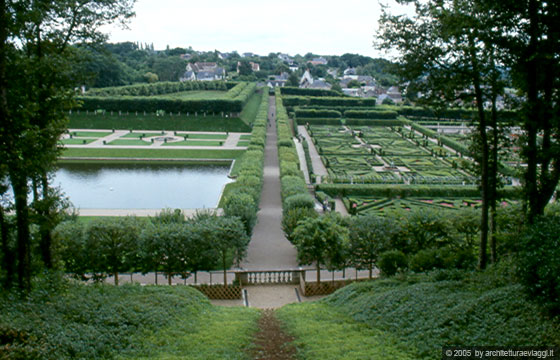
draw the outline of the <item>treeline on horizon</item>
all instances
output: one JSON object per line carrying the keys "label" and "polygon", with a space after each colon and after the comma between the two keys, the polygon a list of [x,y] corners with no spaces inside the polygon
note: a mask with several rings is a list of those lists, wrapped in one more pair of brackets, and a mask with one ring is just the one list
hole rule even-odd
{"label": "treeline on horizon", "polygon": [[[191,48],[169,48],[160,51],[154,50],[152,45],[129,42],[105,43],[94,48],[83,46],[76,47],[85,60],[81,65],[80,72],[87,75],[88,80],[84,85],[88,88],[96,88],[162,81],[178,81],[185,71],[188,63],[201,62],[215,62],[225,69],[227,73],[242,81],[253,81],[264,80],[273,75],[279,75],[284,72],[291,73],[288,64],[278,57],[279,52],[262,56],[256,55],[248,57],[243,57],[234,50],[228,58],[222,59],[218,51],[203,52],[199,53]],[[358,75],[370,75],[383,86],[397,85],[399,79],[390,72],[393,65],[390,61],[379,58],[375,59],[370,57],[357,54],[344,54],[340,56],[322,56],[328,61],[328,65],[313,65],[307,62],[321,55],[309,53],[303,55],[296,55],[291,58],[300,67],[296,72],[298,82],[305,69],[309,69],[312,76],[329,79],[333,77],[326,72],[330,68],[337,68],[340,76],[346,68],[355,68]],[[260,64],[260,71],[237,74],[237,62],[251,62]],[[186,54],[190,56],[189,61],[180,57]]]}

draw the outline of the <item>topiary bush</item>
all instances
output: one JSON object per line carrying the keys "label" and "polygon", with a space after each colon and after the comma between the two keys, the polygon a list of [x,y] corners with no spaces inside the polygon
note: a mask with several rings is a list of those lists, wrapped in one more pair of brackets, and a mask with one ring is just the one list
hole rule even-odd
{"label": "topiary bush", "polygon": [[394,276],[397,272],[405,270],[408,268],[408,263],[406,255],[402,251],[398,250],[390,250],[380,254],[378,264],[378,266],[382,274],[386,276]]}

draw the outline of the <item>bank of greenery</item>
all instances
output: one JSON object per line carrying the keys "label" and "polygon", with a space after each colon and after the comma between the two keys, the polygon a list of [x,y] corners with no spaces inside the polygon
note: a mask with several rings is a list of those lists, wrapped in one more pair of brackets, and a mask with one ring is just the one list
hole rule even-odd
{"label": "bank of greenery", "polygon": [[253,123],[253,127],[247,150],[242,157],[237,160],[234,174],[236,181],[227,185],[219,205],[223,207],[225,215],[241,217],[246,227],[249,236],[257,220],[257,214],[263,181],[264,154],[266,142],[266,138],[268,107],[268,95],[263,91],[260,103]]}
{"label": "bank of greenery", "polygon": [[243,308],[224,308],[212,306],[204,296],[196,290],[183,286],[177,287],[128,285],[117,287],[109,285],[84,285],[52,277],[47,279],[37,278],[34,289],[24,301],[15,293],[1,293],[0,298],[0,330],[2,337],[2,359],[95,359],[131,358],[170,359],[178,358],[201,359],[221,358],[236,359],[248,359],[247,351],[251,346],[252,336],[256,329],[257,310]]}
{"label": "bank of greenery", "polygon": [[[288,330],[298,337],[296,344],[302,359],[355,359],[359,358],[376,359],[440,359],[443,346],[541,346],[558,346],[560,341],[557,335],[560,330],[559,323],[542,314],[541,310],[524,295],[522,287],[508,280],[501,272],[506,269],[491,269],[483,273],[476,273],[465,271],[440,271],[425,275],[402,275],[393,278],[353,284],[344,288],[317,304],[309,303],[286,306],[279,311],[279,316],[286,324]],[[321,342],[326,337],[337,340],[333,342]],[[369,348],[363,344],[372,344]]]}

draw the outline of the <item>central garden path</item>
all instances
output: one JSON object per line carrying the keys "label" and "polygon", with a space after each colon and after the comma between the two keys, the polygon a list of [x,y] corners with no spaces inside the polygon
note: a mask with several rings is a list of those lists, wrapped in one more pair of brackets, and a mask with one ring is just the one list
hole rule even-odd
{"label": "central garden path", "polygon": [[242,262],[241,267],[248,270],[267,269],[292,269],[298,267],[297,252],[295,248],[285,237],[281,227],[282,211],[282,205],[280,193],[280,180],[275,121],[276,110],[275,105],[275,97],[270,97],[269,106],[267,133],[267,139],[265,151],[264,170],[264,180],[258,215],[258,222],[254,228],[246,259]]}

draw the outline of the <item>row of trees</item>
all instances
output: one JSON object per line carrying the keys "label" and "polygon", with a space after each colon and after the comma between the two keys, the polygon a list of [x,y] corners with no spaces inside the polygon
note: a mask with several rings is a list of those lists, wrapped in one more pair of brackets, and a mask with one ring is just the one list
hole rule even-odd
{"label": "row of trees", "polygon": [[134,217],[125,217],[113,219],[99,218],[86,225],[78,221],[67,221],[58,225],[54,232],[56,243],[55,255],[64,270],[83,280],[93,279],[99,281],[112,274],[116,286],[119,282],[119,272],[162,272],[168,277],[169,285],[173,276],[180,275],[186,277],[193,273],[196,281],[196,272],[223,269],[224,273],[224,284],[227,284],[226,270],[232,263],[238,263],[245,255],[249,240],[245,227],[241,219],[234,217],[220,216],[210,213],[201,213],[186,221],[181,211],[165,211],[146,222]]}
{"label": "row of trees", "polygon": [[[476,237],[480,230],[479,211],[471,208],[466,208],[460,211],[442,211],[421,208],[408,212],[395,212],[385,216],[373,215],[364,215],[347,218],[342,218],[336,213],[329,213],[320,217],[315,213],[297,214],[292,211],[285,215],[284,230],[289,240],[296,246],[300,263],[306,265],[314,264],[317,268],[317,281],[320,281],[319,269],[324,265],[330,270],[342,269],[349,266],[369,270],[370,279],[376,266],[385,269],[379,262],[387,254],[393,258],[395,252],[401,253],[403,258],[408,258],[414,271],[424,271],[436,268],[474,268],[476,261]],[[290,218],[299,215],[300,220]],[[406,268],[406,260],[401,268]]]}
{"label": "row of trees", "polygon": [[[517,105],[524,134],[521,140],[522,155],[527,165],[522,176],[525,195],[525,217],[532,224],[543,213],[560,180],[560,149],[554,139],[560,135],[559,98],[560,65],[558,61],[560,49],[559,24],[560,4],[537,0],[516,1],[506,0],[488,2],[475,0],[415,1],[402,0],[398,2],[414,4],[417,13],[412,17],[391,15],[385,10],[381,18],[377,44],[379,48],[399,50],[400,77],[411,88],[425,95],[418,101],[433,107],[445,107],[458,103],[471,105],[477,112],[476,158],[481,179],[482,204],[479,267],[484,268],[487,263],[488,234],[490,234],[490,252],[492,261],[496,261],[496,205],[498,201],[497,190],[501,184],[498,174],[502,131],[497,104],[498,97],[503,96],[507,85],[519,89],[521,102]],[[484,104],[490,104],[490,114],[486,111]]]}

